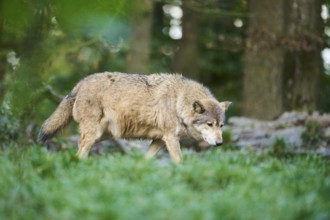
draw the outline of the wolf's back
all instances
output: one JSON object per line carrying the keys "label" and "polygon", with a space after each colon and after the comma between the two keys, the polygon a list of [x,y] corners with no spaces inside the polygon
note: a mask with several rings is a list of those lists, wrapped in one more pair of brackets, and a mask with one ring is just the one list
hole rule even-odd
{"label": "wolf's back", "polygon": [[77,94],[79,86],[76,86],[61,102],[57,108],[52,114],[43,124],[39,133],[38,141],[44,142],[48,139],[52,138],[55,134],[66,126],[72,119],[72,111],[75,100],[75,98]]}

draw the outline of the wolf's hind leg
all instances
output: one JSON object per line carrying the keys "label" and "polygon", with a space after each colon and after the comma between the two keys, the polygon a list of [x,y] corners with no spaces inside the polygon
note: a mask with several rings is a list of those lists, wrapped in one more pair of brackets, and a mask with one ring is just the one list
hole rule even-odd
{"label": "wolf's hind leg", "polygon": [[101,139],[102,135],[103,134],[101,129],[99,128],[95,128],[95,126],[88,126],[88,124],[80,124],[80,130],[81,134],[79,142],[79,148],[77,154],[77,155],[79,159],[83,159],[87,158],[90,151],[92,147],[95,143]]}
{"label": "wolf's hind leg", "polygon": [[147,150],[145,155],[147,159],[154,157],[165,144],[164,141],[163,141],[159,139],[154,139],[156,140],[153,140],[149,146],[148,150]]}

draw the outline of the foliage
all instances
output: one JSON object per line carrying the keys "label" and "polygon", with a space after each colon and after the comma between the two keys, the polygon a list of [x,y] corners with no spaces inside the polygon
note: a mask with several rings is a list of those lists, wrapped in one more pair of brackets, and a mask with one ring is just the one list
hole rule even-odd
{"label": "foliage", "polygon": [[[103,71],[125,71],[128,64],[127,53],[131,49],[130,41],[134,33],[134,15],[142,5],[140,1],[118,0],[73,1],[59,0],[2,0],[0,10],[0,97],[4,101],[0,109],[0,178],[1,182],[0,197],[0,219],[211,219],[330,219],[330,162],[315,156],[286,158],[275,157],[285,154],[286,144],[282,139],[275,142],[268,155],[234,151],[235,146],[231,143],[224,148],[200,153],[184,152],[185,162],[177,167],[164,160],[146,160],[138,153],[123,156],[118,154],[94,156],[85,161],[78,161],[75,156],[75,150],[71,149],[53,153],[37,146],[26,146],[13,143],[25,129],[27,124],[40,124],[54,109],[56,104],[47,99],[44,93],[45,87],[49,85],[64,96],[74,84],[88,74]],[[246,0],[194,1],[188,2],[200,17],[198,36],[198,57],[200,80],[212,89],[220,100],[228,99],[238,104],[228,113],[238,114],[240,108],[244,46],[248,15]],[[183,1],[172,0],[154,1],[155,10],[152,16],[152,41],[150,45],[150,69],[154,72],[170,72],[179,43],[168,35],[169,25],[174,22],[163,14],[163,4],[178,5]],[[321,138],[318,124],[310,123],[302,138],[310,146],[315,145]],[[324,82],[322,101],[325,109],[329,108],[329,75]],[[224,141],[229,142],[231,134],[224,131]]]}
{"label": "foliage", "polygon": [[269,153],[276,156],[279,156],[284,154],[287,153],[288,149],[288,147],[285,142],[282,138],[276,138],[271,146],[270,145]]}
{"label": "foliage", "polygon": [[[44,101],[45,97],[41,92],[45,86],[50,85],[61,94],[65,95],[77,81],[89,74],[101,71],[126,71],[127,63],[127,52],[131,49],[130,41],[134,35],[134,17],[141,5],[142,1],[114,0],[79,1],[49,0],[40,1],[4,0],[0,9],[0,61],[0,74],[5,68],[5,84],[0,75],[0,84],[4,91],[9,104],[21,120],[32,120],[38,123],[52,112],[54,106],[48,102]],[[247,0],[222,0],[216,1],[210,0],[200,1],[194,0],[187,3],[190,8],[198,14],[199,18],[198,38],[198,60],[200,80],[208,86],[220,100],[230,100],[236,103],[227,114],[231,115],[240,114],[243,71],[243,58],[245,46],[246,29],[249,16]],[[182,1],[170,0],[154,1],[153,13],[145,14],[152,20],[150,50],[150,69],[154,72],[170,72],[175,60],[174,54],[178,51],[180,40],[173,40],[168,33],[172,20],[164,13],[163,5],[182,6]],[[8,54],[16,54],[15,60],[19,60],[19,64],[13,69],[6,61]],[[322,99],[323,108],[327,108],[329,88],[327,79]],[[175,21],[180,27],[182,20]]]}
{"label": "foliage", "polygon": [[[200,57],[200,79],[206,84],[210,86],[218,97],[223,100],[228,99],[236,103],[241,100],[241,91],[243,75],[243,59],[245,34],[247,23],[247,6],[245,1],[232,1],[225,0],[221,1],[215,1],[215,5],[210,4],[209,7],[204,7],[202,11],[202,18],[199,36],[199,52],[204,55]],[[231,114],[239,114],[239,106],[231,106]],[[240,21],[242,26],[236,26],[235,22]]]}
{"label": "foliage", "polygon": [[[140,1],[133,2],[126,0],[105,0],[89,1],[85,0],[74,3],[62,0],[56,1],[38,1],[4,0],[0,9],[0,52],[0,71],[1,97],[4,90],[5,97],[0,98],[6,100],[12,112],[19,119],[22,131],[31,123],[40,124],[54,109],[56,105],[49,100],[43,91],[49,85],[63,95],[67,94],[76,82],[88,74],[103,71],[126,71],[127,61],[127,53],[131,47],[130,41],[134,34],[134,15],[138,10]],[[229,1],[225,0],[218,4],[213,1],[200,2],[191,0],[190,7],[197,12],[201,17],[198,46],[200,56],[200,75],[201,81],[207,84],[220,99],[237,100],[240,93],[238,87],[241,80],[241,63],[240,58],[243,52],[242,41],[244,28],[234,27],[233,23],[236,18],[245,19],[246,8],[243,1]],[[156,1],[154,10],[159,9],[153,14],[152,41],[150,45],[150,69],[154,72],[170,72],[174,61],[173,56],[177,49],[179,41],[170,38],[166,32],[171,22],[165,15],[162,8],[164,4],[181,6],[177,1],[169,1]],[[3,80],[1,75],[1,71],[5,72]],[[237,110],[228,113],[237,112],[239,105],[235,105]],[[214,16],[207,16],[210,12]],[[237,80],[238,83],[229,83]]]}
{"label": "foliage", "polygon": [[2,182],[0,192],[0,219],[7,219],[170,219],[321,219],[330,219],[330,204],[328,199],[330,195],[330,165],[328,160],[313,156],[287,159],[278,158],[265,155],[243,154],[238,152],[217,150],[204,152],[200,154],[192,152],[184,152],[184,163],[178,166],[157,160],[145,160],[141,154],[122,155],[116,154],[112,155],[94,156],[84,161],[78,161],[74,155],[74,151],[70,150],[54,153],[49,152],[38,146],[23,148],[13,145],[0,152],[0,177]]}
{"label": "foliage", "polygon": [[0,147],[2,147],[6,145],[11,141],[16,139],[18,135],[19,129],[19,122],[13,115],[10,109],[9,110],[9,106],[4,103],[0,106]]}
{"label": "foliage", "polygon": [[238,149],[236,145],[233,142],[232,133],[228,130],[224,130],[222,133],[223,141],[225,144],[221,146],[221,149],[224,150],[236,150]]}
{"label": "foliage", "polygon": [[[110,70],[109,66],[117,70],[123,70],[123,62],[125,58],[122,53],[126,50],[126,46],[130,33],[129,22],[131,12],[136,4],[126,0],[116,1],[79,1],[79,7],[71,2],[63,1],[28,1],[14,0],[12,1],[3,1],[0,16],[0,30],[1,36],[0,47],[2,51],[0,55],[1,61],[5,60],[6,55],[11,54],[11,60],[16,59],[15,67],[11,61],[12,66],[6,65],[3,85],[5,92],[5,99],[15,115],[21,122],[23,130],[29,122],[39,122],[45,118],[40,116],[49,115],[54,106],[45,100],[44,87],[48,85],[53,85],[60,94],[66,94],[78,80],[89,74],[102,70]],[[1,63],[0,71],[6,63]]]}
{"label": "foliage", "polygon": [[304,143],[308,148],[312,148],[312,146],[319,146],[320,143],[324,138],[322,134],[322,128],[318,121],[308,121],[306,124],[306,130],[307,131],[303,132],[302,137]]}

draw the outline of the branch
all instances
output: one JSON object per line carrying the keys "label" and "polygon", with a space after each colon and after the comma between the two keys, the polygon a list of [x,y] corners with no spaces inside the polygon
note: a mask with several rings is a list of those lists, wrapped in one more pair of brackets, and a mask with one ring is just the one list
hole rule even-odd
{"label": "branch", "polygon": [[61,102],[64,97],[65,96],[63,96],[54,90],[51,86],[47,85],[44,89],[44,93],[47,97],[49,99],[54,102],[58,104]]}

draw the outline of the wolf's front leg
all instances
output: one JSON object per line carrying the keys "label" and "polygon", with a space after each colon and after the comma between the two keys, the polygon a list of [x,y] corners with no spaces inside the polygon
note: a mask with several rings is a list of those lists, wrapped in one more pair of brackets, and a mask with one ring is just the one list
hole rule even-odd
{"label": "wolf's front leg", "polygon": [[179,163],[182,161],[182,155],[180,147],[179,139],[180,138],[175,135],[169,134],[164,136],[163,139],[166,144],[166,146],[169,152],[171,158],[174,162],[178,164]]}
{"label": "wolf's front leg", "polygon": [[163,140],[157,139],[155,140],[153,140],[150,145],[145,155],[147,159],[154,157],[165,144]]}

